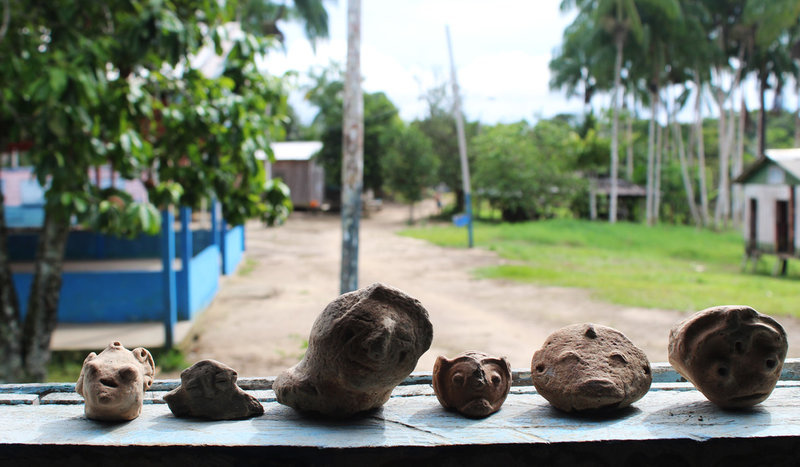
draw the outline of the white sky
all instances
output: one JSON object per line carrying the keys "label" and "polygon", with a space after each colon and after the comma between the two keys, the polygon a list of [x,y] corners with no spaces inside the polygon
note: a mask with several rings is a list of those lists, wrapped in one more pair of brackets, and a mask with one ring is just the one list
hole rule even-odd
{"label": "white sky", "polygon": [[[553,49],[560,44],[564,28],[570,23],[574,14],[562,15],[558,8],[559,0],[362,0],[362,36],[361,63],[364,91],[369,92],[383,91],[399,109],[401,117],[407,121],[423,117],[426,105],[419,97],[436,83],[449,82],[450,73],[445,27],[449,24],[465,115],[468,120],[479,120],[485,123],[510,122],[526,119],[530,121],[564,112],[580,112],[582,103],[579,98],[567,99],[563,93],[548,90],[549,73],[548,65]],[[319,43],[315,54],[299,27],[285,24],[282,29],[287,36],[286,53],[276,52],[267,58],[266,70],[276,74],[293,68],[303,75],[313,66],[325,66],[332,60],[345,65],[347,47],[346,26],[347,0],[326,1],[329,15],[330,39]],[[306,123],[313,117],[315,109],[303,104],[301,95],[297,93],[290,100]]]}

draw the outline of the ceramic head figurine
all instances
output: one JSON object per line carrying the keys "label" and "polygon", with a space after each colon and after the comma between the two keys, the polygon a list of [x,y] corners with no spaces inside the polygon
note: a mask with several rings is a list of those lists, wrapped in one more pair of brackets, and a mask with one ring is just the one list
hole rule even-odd
{"label": "ceramic head figurine", "polygon": [[441,405],[447,409],[454,410],[468,417],[475,418],[482,418],[498,411],[505,400],[510,390],[512,377],[510,364],[505,357],[495,358],[481,352],[469,351],[463,353],[451,360],[441,356],[437,358],[433,370],[433,385],[434,391]]}
{"label": "ceramic head figurine", "polygon": [[432,339],[432,328],[427,311],[419,301],[392,287],[376,283],[367,287],[341,295],[329,304],[318,317],[312,327],[306,354],[298,364],[280,374],[272,385],[278,402],[302,411],[308,411],[334,417],[345,417],[382,406],[389,398],[393,389],[413,371],[419,358],[430,346]]}
{"label": "ceramic head figurine", "polygon": [[141,347],[131,350],[126,349],[119,342],[113,341],[99,354],[92,352],[85,358],[76,387],[76,392],[85,398],[85,413],[88,418],[107,421],[120,421],[133,420],[141,413],[145,391],[152,385],[155,369],[153,357],[147,349]]}
{"label": "ceramic head figurine", "polygon": [[747,306],[719,306],[703,310],[676,324],[670,332],[669,345],[669,363],[712,402],[723,408],[739,408],[752,406],[765,400],[777,384],[788,349],[787,336],[781,325],[773,319]]}
{"label": "ceramic head figurine", "polygon": [[238,375],[236,371],[224,364],[214,360],[201,360],[185,370],[181,374],[181,385],[162,397],[176,417],[197,417],[215,420],[241,419],[264,414],[263,407],[256,398],[242,390],[236,383]]}
{"label": "ceramic head figurine", "polygon": [[542,348],[534,353],[531,368],[532,379],[537,391],[555,407],[566,412],[593,410],[604,410],[624,408],[643,397],[649,389],[652,379],[650,364],[645,354],[619,331],[602,325],[586,323],[568,326],[555,331],[546,340]]}

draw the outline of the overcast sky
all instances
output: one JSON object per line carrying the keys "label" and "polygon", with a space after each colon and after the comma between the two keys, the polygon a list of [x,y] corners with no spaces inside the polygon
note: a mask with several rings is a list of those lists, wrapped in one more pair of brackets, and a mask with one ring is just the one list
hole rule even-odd
{"label": "overcast sky", "polygon": [[[534,120],[539,116],[550,117],[558,113],[581,111],[581,102],[579,98],[567,99],[562,92],[550,92],[548,63],[554,50],[560,43],[564,29],[571,21],[574,14],[563,15],[558,8],[559,0],[401,0],[362,0],[362,38],[361,61],[364,90],[368,92],[384,91],[399,109],[402,118],[408,121],[424,116],[425,105],[420,96],[435,84],[450,80],[450,72],[445,27],[449,24],[466,119],[489,123]],[[332,60],[345,65],[347,47],[346,20],[347,0],[326,3],[329,13],[330,39],[317,44],[315,54],[299,27],[284,25],[283,30],[287,37],[286,52],[274,52],[267,60],[267,69],[277,74],[292,68],[304,75],[311,66],[325,66]],[[315,110],[302,104],[297,93],[292,100],[304,120],[310,120]]]}

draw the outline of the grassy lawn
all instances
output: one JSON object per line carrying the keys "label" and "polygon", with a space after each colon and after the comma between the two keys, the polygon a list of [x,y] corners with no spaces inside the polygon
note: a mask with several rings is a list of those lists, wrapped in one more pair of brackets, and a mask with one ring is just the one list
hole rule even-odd
{"label": "grassy lawn", "polygon": [[[771,277],[774,258],[762,258],[755,274],[742,272],[743,241],[739,232],[718,233],[681,226],[661,226],[649,228],[640,224],[595,222],[576,220],[551,220],[516,224],[476,223],[474,231],[476,246],[493,250],[512,263],[505,265],[474,270],[477,277],[507,279],[538,284],[588,288],[596,298],[617,304],[688,311],[695,311],[715,305],[732,304],[749,305],[766,314],[800,316],[798,297],[800,290],[800,263],[790,260],[788,277]],[[420,228],[404,230],[401,235],[424,239],[440,246],[466,248],[466,230],[443,224]]]}

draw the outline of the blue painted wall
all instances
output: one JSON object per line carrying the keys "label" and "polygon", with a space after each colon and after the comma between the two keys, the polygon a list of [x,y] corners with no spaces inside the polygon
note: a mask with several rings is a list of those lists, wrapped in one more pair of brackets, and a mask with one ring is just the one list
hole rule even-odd
{"label": "blue painted wall", "polygon": [[[71,231],[68,238],[65,253],[65,259],[70,260],[130,259],[153,258],[160,258],[161,254],[160,236],[143,235],[130,239],[84,231]],[[38,234],[31,232],[12,232],[8,236],[9,253],[11,261],[33,261],[35,257]],[[208,230],[197,230],[192,232],[193,255],[196,255],[213,243],[212,233]],[[176,235],[176,249],[179,249],[182,243],[179,231]]]}
{"label": "blue painted wall", "polygon": [[242,225],[233,227],[226,231],[224,237],[225,245],[223,251],[223,274],[227,275],[232,273],[242,260],[244,248],[244,228]]}
{"label": "blue painted wall", "polygon": [[[162,321],[164,308],[162,296],[163,291],[161,272],[139,271],[105,272],[64,272],[57,321],[67,323],[121,322]],[[23,316],[26,312],[32,277],[32,273],[18,273],[13,276]]]}
{"label": "blue painted wall", "polygon": [[189,287],[189,308],[185,314],[179,311],[179,319],[192,319],[209,305],[218,291],[220,274],[220,249],[216,246],[212,245],[199,254],[194,257],[190,263],[191,269]]}

